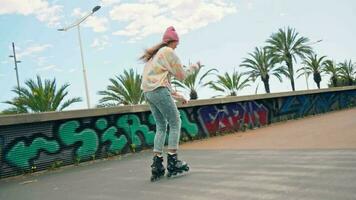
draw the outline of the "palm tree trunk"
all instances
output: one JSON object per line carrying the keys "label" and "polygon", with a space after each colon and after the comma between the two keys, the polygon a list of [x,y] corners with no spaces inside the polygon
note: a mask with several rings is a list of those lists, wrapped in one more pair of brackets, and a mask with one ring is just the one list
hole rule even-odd
{"label": "palm tree trunk", "polygon": [[192,89],[190,93],[190,98],[191,100],[195,100],[198,99],[198,95],[196,91]]}
{"label": "palm tree trunk", "polygon": [[332,80],[333,87],[337,87],[337,78],[333,77],[331,78]]}
{"label": "palm tree trunk", "polygon": [[264,79],[261,81],[263,81],[266,93],[270,93],[269,79]]}
{"label": "palm tree trunk", "polygon": [[290,78],[292,90],[295,91],[295,87],[294,76],[293,63],[292,58],[289,54],[288,59],[288,61],[286,61],[286,66],[287,64],[289,75],[290,75],[289,79]]}
{"label": "palm tree trunk", "polygon": [[318,89],[320,89],[321,76],[320,73],[314,72],[313,77],[313,78],[317,85]]}
{"label": "palm tree trunk", "polygon": [[320,89],[320,82],[316,82],[318,89]]}
{"label": "palm tree trunk", "polygon": [[348,83],[349,86],[352,86],[353,84],[353,82],[352,78],[349,78]]}
{"label": "palm tree trunk", "polygon": [[292,75],[291,80],[291,82],[292,90],[295,91],[295,86],[294,77]]}

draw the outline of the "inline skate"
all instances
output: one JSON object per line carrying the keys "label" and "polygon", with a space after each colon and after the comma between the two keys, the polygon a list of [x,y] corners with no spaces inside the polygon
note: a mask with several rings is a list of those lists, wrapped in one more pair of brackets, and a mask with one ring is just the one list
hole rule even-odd
{"label": "inline skate", "polygon": [[189,167],[187,163],[183,161],[179,160],[177,154],[168,154],[167,159],[167,172],[168,170],[167,176],[168,178],[172,176],[175,176],[184,172],[185,172],[189,171]]}
{"label": "inline skate", "polygon": [[153,182],[159,179],[163,176],[165,175],[165,169],[163,165],[163,157],[158,156],[154,156],[153,158],[153,162],[151,166],[151,170],[152,174],[151,178],[151,182]]}

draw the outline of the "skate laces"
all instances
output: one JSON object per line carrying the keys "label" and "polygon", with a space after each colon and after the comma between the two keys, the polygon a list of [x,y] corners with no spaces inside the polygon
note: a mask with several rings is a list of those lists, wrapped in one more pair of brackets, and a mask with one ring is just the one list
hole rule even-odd
{"label": "skate laces", "polygon": [[177,154],[168,154],[168,162],[171,166],[172,165],[179,167],[184,166],[186,163],[183,161],[179,160]]}
{"label": "skate laces", "polygon": [[153,158],[153,162],[151,166],[152,167],[157,167],[157,165],[162,166],[163,166],[163,157],[158,156],[154,156]]}

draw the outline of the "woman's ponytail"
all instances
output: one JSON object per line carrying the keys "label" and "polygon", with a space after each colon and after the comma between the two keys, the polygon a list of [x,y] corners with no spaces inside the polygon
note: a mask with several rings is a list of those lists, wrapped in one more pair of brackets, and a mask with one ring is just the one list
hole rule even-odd
{"label": "woman's ponytail", "polygon": [[159,50],[160,49],[163,47],[167,46],[168,44],[164,42],[162,42],[150,48],[146,49],[144,53],[139,59],[140,60],[141,60],[145,63],[147,63]]}

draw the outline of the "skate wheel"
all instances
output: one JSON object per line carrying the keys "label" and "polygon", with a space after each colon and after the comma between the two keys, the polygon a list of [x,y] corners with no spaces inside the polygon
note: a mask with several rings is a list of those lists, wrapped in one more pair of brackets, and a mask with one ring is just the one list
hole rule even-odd
{"label": "skate wheel", "polygon": [[162,177],[162,175],[160,176],[155,176],[151,177],[150,181],[151,179],[151,182],[154,182],[158,180]]}
{"label": "skate wheel", "polygon": [[171,172],[173,173],[168,173],[167,176],[168,178],[173,176],[177,175],[177,172]]}

